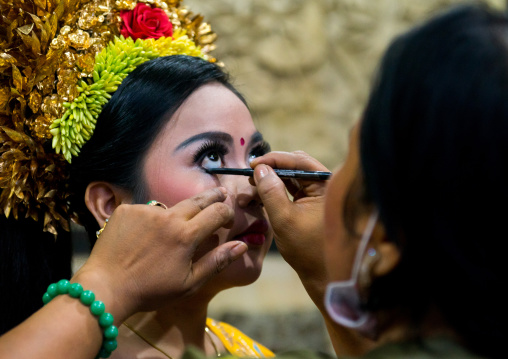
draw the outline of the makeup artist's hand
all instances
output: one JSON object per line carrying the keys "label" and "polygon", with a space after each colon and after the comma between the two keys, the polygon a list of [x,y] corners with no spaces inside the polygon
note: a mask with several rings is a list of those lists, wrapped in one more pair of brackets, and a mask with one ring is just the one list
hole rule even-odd
{"label": "makeup artist's hand", "polygon": [[[277,152],[271,152],[252,161],[251,166],[255,168],[254,179],[260,197],[267,212],[274,231],[275,240],[280,253],[284,258],[297,272],[307,292],[322,314],[333,345],[338,356],[362,353],[368,348],[372,348],[375,344],[352,330],[339,325],[330,318],[324,307],[324,295],[328,281],[324,260],[324,200],[326,181],[309,181],[281,180],[271,168],[279,168],[318,171],[329,171],[315,159],[303,152],[299,151],[293,153]],[[288,197],[286,190],[295,198],[292,202]]]}
{"label": "makeup artist's hand", "polygon": [[[327,281],[323,255],[324,255],[324,198],[326,181],[281,180],[271,168],[278,168],[317,171],[329,171],[320,162],[302,151],[292,152],[271,152],[252,161],[250,166],[255,169],[254,180],[274,231],[274,237],[278,250],[286,261],[295,269],[310,296],[319,308],[323,308],[323,296]],[[288,196],[286,190],[293,196],[293,201]]]}
{"label": "makeup artist's hand", "polygon": [[[122,205],[116,208],[107,225],[97,241],[88,260],[73,278],[85,288],[89,287],[84,281],[91,281],[95,287],[94,291],[101,290],[106,293],[96,296],[105,302],[108,309],[119,307],[118,316],[128,316],[137,311],[153,310],[163,303],[167,303],[172,297],[177,298],[192,293],[211,277],[220,271],[244,253],[248,247],[242,242],[228,242],[220,246],[194,262],[192,260],[197,246],[219,228],[230,225],[234,216],[233,209],[222,202],[226,199],[225,189],[215,188],[183,201],[168,209],[144,205]],[[108,299],[111,291],[111,303],[107,303],[103,298]]]}
{"label": "makeup artist's hand", "polygon": [[[87,261],[70,281],[80,283],[85,289],[94,291],[97,300],[105,302],[107,312],[113,314],[117,326],[137,311],[156,309],[161,304],[166,304],[173,298],[179,298],[194,291],[210,278],[244,253],[248,249],[244,242],[228,242],[218,247],[196,261],[192,261],[196,247],[220,227],[230,225],[234,215],[233,210],[222,202],[227,198],[225,189],[216,188],[202,193],[165,210],[160,207],[141,205],[122,205],[116,208]],[[103,340],[103,334],[95,316],[91,315],[89,308],[70,296],[62,295],[55,298],[15,328],[0,336],[0,357],[19,358],[47,358],[51,357],[83,359],[96,357]]]}

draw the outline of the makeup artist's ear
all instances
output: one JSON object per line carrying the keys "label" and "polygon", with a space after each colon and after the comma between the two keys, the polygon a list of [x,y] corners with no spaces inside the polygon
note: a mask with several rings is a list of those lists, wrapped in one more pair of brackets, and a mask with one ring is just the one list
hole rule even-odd
{"label": "makeup artist's ear", "polygon": [[388,239],[385,229],[383,224],[378,220],[374,229],[372,235],[368,248],[373,247],[379,255],[371,270],[372,275],[375,277],[379,277],[389,274],[397,266],[400,261],[401,252],[398,246],[393,242]]}
{"label": "makeup artist's ear", "polygon": [[128,192],[118,187],[106,182],[92,182],[87,187],[85,194],[85,204],[97,221],[100,226],[103,226],[106,219],[110,217],[115,209],[121,204],[126,203],[131,203],[132,197]]}

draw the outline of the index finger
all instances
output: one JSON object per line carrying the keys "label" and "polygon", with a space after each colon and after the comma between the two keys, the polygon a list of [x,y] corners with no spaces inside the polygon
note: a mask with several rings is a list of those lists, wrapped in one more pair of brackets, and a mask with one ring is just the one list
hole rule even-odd
{"label": "index finger", "polygon": [[227,190],[223,187],[217,187],[202,192],[173,206],[174,209],[181,213],[184,218],[188,220],[194,217],[206,208],[213,204],[218,202],[222,202],[226,199],[227,195]]}
{"label": "index finger", "polygon": [[196,214],[196,216],[188,220],[188,228],[193,228],[194,230],[196,242],[198,244],[203,240],[222,227],[229,228],[232,226],[234,219],[234,211],[231,207],[224,203],[214,203]]}
{"label": "index finger", "polygon": [[289,152],[273,151],[272,152],[256,158],[251,163],[251,167],[254,168],[260,164],[266,164],[273,168],[292,169],[310,171],[330,171],[317,160],[306,153],[302,151]]}

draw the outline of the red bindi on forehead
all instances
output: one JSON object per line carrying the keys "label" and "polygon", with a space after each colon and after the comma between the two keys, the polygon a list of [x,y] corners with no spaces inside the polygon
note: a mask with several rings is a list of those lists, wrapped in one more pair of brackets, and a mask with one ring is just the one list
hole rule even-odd
{"label": "red bindi on forehead", "polygon": [[242,137],[240,140],[241,147],[242,146],[244,146],[245,142],[244,138]]}

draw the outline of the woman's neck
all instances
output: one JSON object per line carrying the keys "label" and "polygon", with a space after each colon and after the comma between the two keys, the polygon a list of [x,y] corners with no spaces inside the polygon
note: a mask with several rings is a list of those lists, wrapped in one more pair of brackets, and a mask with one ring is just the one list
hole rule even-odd
{"label": "woman's neck", "polygon": [[[192,345],[202,350],[208,355],[212,356],[216,354],[216,349],[217,343],[211,343],[211,337],[206,335],[205,331],[207,315],[207,309],[209,301],[195,296],[181,301],[176,304],[169,305],[152,312],[146,312],[138,313],[130,317],[126,322],[131,331],[134,330],[137,336],[141,336],[147,346],[147,341],[172,357],[177,358],[182,355],[186,347]],[[143,343],[139,342],[142,348]]]}

